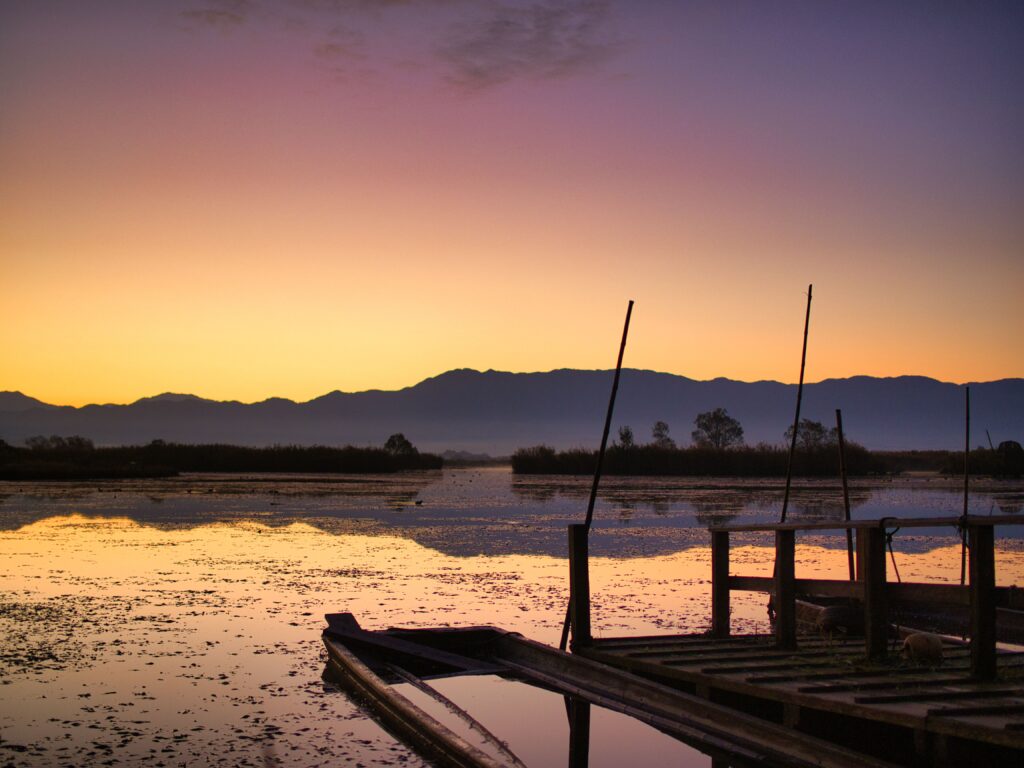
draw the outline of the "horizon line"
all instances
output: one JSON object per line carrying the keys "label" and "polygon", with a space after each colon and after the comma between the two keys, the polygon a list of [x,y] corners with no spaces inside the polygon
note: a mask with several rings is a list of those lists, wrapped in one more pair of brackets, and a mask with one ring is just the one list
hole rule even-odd
{"label": "horizon line", "polygon": [[[19,390],[0,390],[0,395],[5,394],[19,395],[36,401],[46,406],[61,408],[76,408],[114,406],[125,407],[146,401],[164,398],[177,398],[229,404],[255,405],[277,400],[303,405],[335,394],[352,395],[375,393],[395,393],[405,391],[450,374],[458,373],[525,375],[544,375],[563,372],[596,373],[612,373],[614,368],[556,368],[548,370],[526,371],[509,371],[490,368],[485,370],[468,367],[454,368],[423,378],[415,383],[394,389],[371,388],[352,391],[334,389],[305,400],[298,400],[278,395],[269,395],[260,399],[245,401],[234,399],[218,399],[190,393],[166,391],[153,395],[145,395],[128,402],[86,402],[80,405],[62,404],[47,402]],[[859,378],[886,380],[909,378],[923,379],[959,387],[1019,380],[1024,377],[1014,376],[984,381],[946,381],[922,374],[907,373],[890,376],[879,376],[868,374],[855,374],[848,376],[830,376],[804,384],[808,386],[833,381],[847,381]],[[681,374],[644,368],[623,367],[623,372],[649,373],[685,379],[698,383],[709,383],[717,381],[727,381],[744,384],[778,384],[784,386],[797,386],[797,382],[785,382],[774,379],[743,380],[722,376],[705,379],[697,379]]]}

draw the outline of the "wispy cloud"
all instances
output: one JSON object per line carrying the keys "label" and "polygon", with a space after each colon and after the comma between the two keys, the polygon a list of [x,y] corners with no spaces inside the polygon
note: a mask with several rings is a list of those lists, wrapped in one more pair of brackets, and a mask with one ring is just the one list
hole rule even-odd
{"label": "wispy cloud", "polygon": [[[275,23],[306,35],[312,58],[338,75],[356,64],[363,75],[382,67],[413,64],[426,68],[440,66],[444,81],[470,92],[482,91],[516,79],[544,79],[572,75],[605,61],[614,51],[609,29],[607,0],[534,0],[527,2],[492,0],[198,0],[180,14],[191,26],[229,31],[250,22]],[[416,28],[426,18],[433,22],[421,31],[420,52],[410,51],[399,61],[376,60],[370,51],[387,49],[369,38],[389,34],[389,29]]]}
{"label": "wispy cloud", "polygon": [[257,9],[257,3],[252,0],[206,0],[206,2],[186,9],[180,12],[180,17],[186,21],[191,28],[209,28],[225,31],[233,29],[245,23],[253,12]]}
{"label": "wispy cloud", "polygon": [[611,55],[613,47],[606,34],[607,4],[603,2],[548,1],[523,6],[499,5],[488,15],[473,23],[460,23],[454,29],[451,38],[438,47],[438,55],[448,69],[448,79],[456,85],[474,90],[488,88],[516,78],[549,78],[573,74],[607,59]]}

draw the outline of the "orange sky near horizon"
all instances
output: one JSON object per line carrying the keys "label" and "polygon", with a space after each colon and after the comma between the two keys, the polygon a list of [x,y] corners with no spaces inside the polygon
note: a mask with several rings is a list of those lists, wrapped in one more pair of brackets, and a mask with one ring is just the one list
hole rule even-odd
{"label": "orange sky near horizon", "polygon": [[331,390],[398,389],[455,367],[525,371],[613,366],[627,299],[637,302],[624,364],[698,378],[797,380],[806,285],[815,284],[806,378],[917,374],[960,383],[1024,376],[1024,253],[1024,78],[1019,41],[1024,13],[1010,5],[942,14],[793,6],[781,19],[751,8],[729,14],[708,3],[682,9],[659,3],[400,3],[374,9],[355,0],[333,4],[272,2],[145,3],[48,1],[0,6],[0,331],[0,390],[17,390],[55,404],[125,402],[167,391],[250,402],[276,395],[304,401]]}

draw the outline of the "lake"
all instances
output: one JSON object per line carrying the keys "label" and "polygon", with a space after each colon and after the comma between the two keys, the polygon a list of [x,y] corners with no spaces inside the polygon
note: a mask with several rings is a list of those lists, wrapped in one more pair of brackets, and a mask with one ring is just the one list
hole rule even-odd
{"label": "lake", "polygon": [[[320,634],[326,612],[351,611],[365,627],[494,624],[554,645],[567,601],[566,524],[583,520],[591,479],[513,475],[504,467],[384,476],[188,476],[165,480],[0,485],[0,765],[279,765],[421,765],[323,676],[325,663]],[[782,501],[782,482],[702,478],[605,478],[591,538],[591,572],[595,635],[701,631],[710,621],[709,524],[777,521]],[[459,679],[438,683],[532,765],[565,764],[568,734],[562,697],[497,678]],[[855,482],[850,492],[854,518],[959,515],[964,499],[957,479],[923,478]],[[617,765],[627,753],[633,763],[708,766],[708,758],[623,716],[596,711],[592,730],[591,765]],[[961,553],[955,529],[938,527],[896,533],[893,553],[903,580],[958,582]],[[846,559],[842,535],[801,536],[797,553],[797,576],[844,578]],[[842,493],[837,481],[800,482],[791,500],[790,519],[842,519]],[[971,514],[1018,514],[1024,506],[1024,483],[978,480],[970,498]],[[1000,584],[1024,584],[1024,527],[999,529],[996,578]],[[772,566],[768,537],[754,534],[733,537],[733,572],[769,576]],[[739,631],[768,630],[764,595],[734,594],[734,628]]]}

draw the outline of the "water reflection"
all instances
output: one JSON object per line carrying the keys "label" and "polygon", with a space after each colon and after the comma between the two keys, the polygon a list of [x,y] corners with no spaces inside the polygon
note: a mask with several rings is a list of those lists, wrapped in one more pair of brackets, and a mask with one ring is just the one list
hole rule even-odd
{"label": "water reflection", "polygon": [[[504,468],[366,476],[247,477],[208,475],[159,480],[116,481],[86,485],[73,483],[5,484],[0,500],[0,530],[12,530],[55,515],[120,516],[167,531],[214,523],[258,522],[273,528],[300,522],[333,534],[399,535],[448,555],[467,556],[520,554],[564,556],[566,524],[581,521],[592,481],[584,477],[514,476]],[[709,524],[777,521],[784,491],[780,480],[738,480],[719,478],[613,478],[606,478],[595,510],[594,554],[627,557],[659,556],[706,544]],[[857,481],[850,491],[853,517],[959,515],[963,493],[955,481]],[[794,520],[837,521],[843,518],[841,487],[834,481],[802,482],[793,490],[790,517]],[[1024,505],[1021,482],[979,483],[971,498],[972,514],[1017,513]],[[919,549],[944,545],[949,530],[932,530],[925,536],[899,538],[896,547]],[[1004,536],[1021,537],[1024,531],[1007,529]],[[842,546],[841,535],[831,545]]]}
{"label": "water reflection", "polygon": [[[779,480],[739,480],[727,478],[675,478],[655,477],[629,478],[613,477],[603,479],[601,498],[612,506],[629,510],[646,509],[656,516],[663,516],[673,512],[694,512],[698,518],[704,513],[730,512],[736,515],[779,514],[785,489]],[[547,503],[561,497],[579,501],[586,500],[590,491],[589,481],[583,478],[534,475],[512,477],[511,492],[524,501]],[[796,488],[791,496],[792,514],[812,519],[842,519],[844,513],[840,487],[836,483],[816,481]],[[869,487],[854,487],[850,494],[851,510],[863,506],[878,491]]]}
{"label": "water reflection", "polygon": [[[320,635],[324,613],[351,610],[366,628],[497,625],[549,644],[557,643],[568,594],[564,552],[476,557],[451,556],[383,529],[337,534],[300,522],[270,525],[245,519],[163,528],[93,512],[52,517],[0,534],[0,637],[4,638],[0,667],[4,699],[19,705],[0,708],[0,728],[6,744],[20,745],[16,765],[140,763],[159,753],[167,764],[260,764],[265,754],[287,757],[289,764],[421,765],[319,678],[324,664]],[[649,557],[592,557],[593,628],[598,636],[702,631],[708,626],[710,553],[699,541],[684,551]],[[467,700],[474,715],[491,711],[494,733],[515,735],[522,758],[543,746],[532,730],[548,720],[562,724],[553,753],[561,763],[569,750],[564,701],[558,694],[540,708],[514,686]],[[960,549],[952,536],[948,545],[896,552],[903,580],[957,582]],[[822,549],[809,538],[798,546],[798,576],[812,578],[843,578],[847,563],[842,549]],[[592,708],[590,757],[609,755],[609,764],[645,764],[604,720],[604,710]],[[767,630],[763,595],[738,593],[733,605],[733,627],[737,632]],[[737,574],[770,575],[771,550],[737,538],[732,552]],[[1024,548],[1000,545],[997,552],[997,578],[1001,584],[1024,583]],[[446,527],[449,538],[471,539],[483,534],[472,522],[482,511],[481,492],[463,518],[471,523]],[[641,537],[633,528],[614,539],[627,549],[631,538],[657,538],[645,528]],[[445,694],[459,702],[459,681],[437,681]],[[594,531],[595,542],[616,533],[607,525]],[[441,483],[422,490],[427,505]]]}
{"label": "water reflection", "polygon": [[[655,768],[710,768],[712,759],[699,749],[626,715],[593,704],[583,698],[530,684],[520,680],[484,675],[430,679],[429,686],[436,693],[432,695],[407,683],[397,683],[393,688],[468,742],[490,755],[504,755],[502,762],[515,762],[527,766],[567,765],[571,768],[619,768],[630,763]],[[325,679],[335,680],[329,663],[324,670]],[[458,710],[447,707],[443,700],[452,703]],[[344,694],[344,686],[338,684],[338,694]]]}

